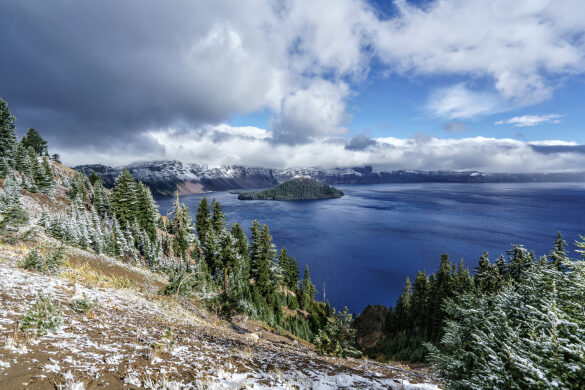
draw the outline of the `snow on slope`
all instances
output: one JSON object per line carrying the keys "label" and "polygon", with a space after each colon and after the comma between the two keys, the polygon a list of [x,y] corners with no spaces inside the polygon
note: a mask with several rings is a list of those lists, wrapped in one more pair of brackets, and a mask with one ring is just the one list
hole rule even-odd
{"label": "snow on slope", "polygon": [[[128,289],[91,288],[59,277],[49,277],[19,269],[17,265],[22,255],[4,248],[0,253],[0,337],[0,388],[5,389],[65,384],[71,389],[81,389],[105,386],[109,388],[190,389],[238,389],[242,388],[271,389],[438,389],[436,384],[410,384],[429,378],[401,368],[365,360],[347,360],[317,356],[312,349],[307,346],[250,334],[240,334],[217,319],[198,316],[168,298]],[[14,330],[22,315],[31,309],[39,293],[51,296],[62,304],[64,321],[58,333],[27,339]],[[97,308],[87,315],[79,314],[71,310],[70,303],[83,297],[98,302]]]}

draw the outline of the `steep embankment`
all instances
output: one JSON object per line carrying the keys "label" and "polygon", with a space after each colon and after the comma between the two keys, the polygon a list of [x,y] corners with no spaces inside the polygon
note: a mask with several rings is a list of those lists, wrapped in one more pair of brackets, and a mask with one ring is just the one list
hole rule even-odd
{"label": "steep embankment", "polygon": [[123,168],[128,169],[132,176],[150,187],[155,196],[171,195],[178,188],[182,194],[188,194],[222,190],[264,188],[273,186],[299,176],[307,176],[329,185],[354,184],[413,183],[427,182],[432,183],[451,183],[544,182],[585,182],[585,173],[487,173],[475,171],[374,171],[371,167],[322,169],[318,168],[282,169],[249,168],[240,166],[226,166],[219,168],[210,168],[201,164],[192,164],[173,161],[138,162],[118,169],[100,165],[84,165],[74,168],[89,175],[92,170],[102,175],[106,186],[111,187]]}

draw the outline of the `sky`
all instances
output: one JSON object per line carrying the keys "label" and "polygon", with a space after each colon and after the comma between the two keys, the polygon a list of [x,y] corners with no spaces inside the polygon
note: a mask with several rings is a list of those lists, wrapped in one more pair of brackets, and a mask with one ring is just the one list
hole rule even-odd
{"label": "sky", "polygon": [[345,167],[373,165],[375,169],[474,170],[501,172],[571,171],[585,168],[585,133],[581,127],[585,117],[585,2],[581,0],[392,0],[258,0],[192,1],[118,0],[86,1],[4,0],[0,2],[0,96],[7,101],[15,117],[19,136],[34,126],[48,141],[52,153],[59,153],[66,164],[99,163],[118,166],[138,161],[170,159],[216,166],[230,164],[271,168],[296,167]]}

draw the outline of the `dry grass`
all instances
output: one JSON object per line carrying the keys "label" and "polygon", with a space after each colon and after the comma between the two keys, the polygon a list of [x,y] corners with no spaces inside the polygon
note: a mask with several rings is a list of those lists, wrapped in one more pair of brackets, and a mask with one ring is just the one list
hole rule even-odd
{"label": "dry grass", "polygon": [[78,267],[73,267],[68,261],[64,263],[65,268],[59,275],[72,283],[76,282],[88,287],[112,288],[117,289],[137,289],[135,282],[124,277],[108,276],[92,268],[86,263]]}

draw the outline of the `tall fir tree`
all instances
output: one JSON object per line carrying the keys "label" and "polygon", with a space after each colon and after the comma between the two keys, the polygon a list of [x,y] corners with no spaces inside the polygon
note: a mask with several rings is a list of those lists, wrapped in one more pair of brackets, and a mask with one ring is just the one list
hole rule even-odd
{"label": "tall fir tree", "polygon": [[219,202],[218,203],[214,197],[211,204],[213,214],[211,218],[211,225],[215,232],[219,234],[225,227],[227,219],[223,211]]}
{"label": "tall fir tree", "polygon": [[38,156],[43,156],[48,155],[47,141],[43,139],[36,129],[32,128],[29,128],[26,135],[22,138],[21,142],[25,148],[31,147],[35,152]]}
{"label": "tall fir tree", "polygon": [[299,302],[302,309],[307,310],[311,309],[313,305],[316,291],[315,287],[311,280],[308,265],[305,265],[304,275],[301,284],[300,293],[300,297]]}
{"label": "tall fir tree", "polygon": [[138,205],[138,217],[141,228],[147,233],[150,241],[155,242],[157,238],[158,218],[159,213],[158,211],[158,207],[152,195],[150,188],[149,188],[141,182],[138,182],[138,189],[137,199]]}
{"label": "tall fir tree", "polygon": [[201,242],[205,236],[207,232],[211,227],[211,219],[208,202],[206,198],[203,196],[199,204],[196,216],[196,230],[198,236]]}
{"label": "tall fir tree", "polygon": [[122,226],[132,223],[138,214],[137,184],[127,169],[124,169],[116,181],[111,193],[111,199],[110,203],[112,209]]}
{"label": "tall fir tree", "polygon": [[0,97],[0,158],[5,158],[9,165],[14,166],[14,156],[17,140],[15,132],[15,126],[14,124],[15,118],[11,113],[7,103]]}
{"label": "tall fir tree", "polygon": [[234,223],[232,227],[231,232],[232,236],[236,239],[236,244],[238,252],[241,258],[241,276],[246,282],[249,276],[250,268],[250,261],[249,242],[243,229],[238,223]]}
{"label": "tall fir tree", "polygon": [[110,205],[109,196],[103,185],[101,181],[96,181],[93,186],[93,190],[92,203],[99,215],[104,219],[109,213],[110,209]]}

